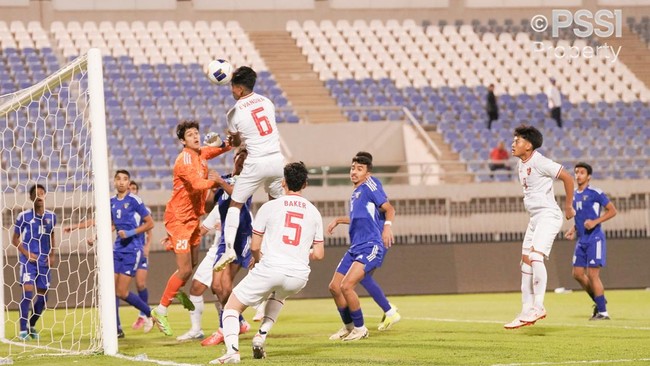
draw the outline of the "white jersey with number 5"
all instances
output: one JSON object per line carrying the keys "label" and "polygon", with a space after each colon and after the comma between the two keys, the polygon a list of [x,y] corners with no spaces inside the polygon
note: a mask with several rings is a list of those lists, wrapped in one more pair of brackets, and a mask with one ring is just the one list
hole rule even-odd
{"label": "white jersey with number 5", "polygon": [[264,235],[265,247],[261,261],[258,265],[264,268],[268,268],[291,277],[297,277],[307,280],[310,272],[309,261],[309,254],[312,243],[323,243],[323,224],[321,214],[313,204],[300,195],[289,194],[268,202],[261,206],[254,221],[253,228],[254,233]]}
{"label": "white jersey with number 5", "polygon": [[275,118],[275,108],[272,102],[267,98],[258,94],[253,92],[247,96],[240,98],[233,107],[227,112],[228,128],[231,133],[239,133],[248,150],[248,157],[253,158],[262,157],[280,152],[279,134],[277,128]]}

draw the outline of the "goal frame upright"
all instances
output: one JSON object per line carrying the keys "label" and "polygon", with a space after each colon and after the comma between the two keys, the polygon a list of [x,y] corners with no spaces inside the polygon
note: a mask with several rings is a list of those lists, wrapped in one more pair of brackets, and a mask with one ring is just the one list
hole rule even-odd
{"label": "goal frame upright", "polygon": [[[16,107],[37,99],[47,92],[56,88],[66,81],[79,69],[86,69],[88,74],[89,117],[91,128],[92,174],[96,235],[95,253],[98,270],[98,295],[99,329],[94,330],[101,339],[102,352],[107,355],[116,355],[118,350],[115,293],[113,262],[113,250],[110,208],[109,168],[108,163],[105,108],[102,59],[101,50],[92,47],[87,53],[75,59],[32,87],[19,91],[5,102],[0,103],[0,116],[4,116]],[[6,313],[6,306],[4,294],[5,279],[3,273],[5,254],[4,234],[0,236],[0,306],[0,341],[8,342],[5,331]],[[2,194],[0,194],[0,207],[5,208]],[[0,181],[0,193],[6,182]]]}

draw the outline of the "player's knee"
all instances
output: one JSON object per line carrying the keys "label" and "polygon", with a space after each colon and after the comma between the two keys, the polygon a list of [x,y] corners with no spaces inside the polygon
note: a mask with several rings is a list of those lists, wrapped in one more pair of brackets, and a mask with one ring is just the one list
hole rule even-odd
{"label": "player's knee", "polygon": [[116,296],[122,300],[126,300],[126,299],[128,296],[128,289],[123,290],[119,289],[116,289]]}
{"label": "player's knee", "polygon": [[352,283],[349,281],[343,281],[340,286],[340,289],[342,293],[346,293],[353,292],[356,286],[356,284]]}
{"label": "player's knee", "polygon": [[329,285],[329,290],[331,294],[336,295],[341,293],[341,283],[332,281]]}
{"label": "player's knee", "polygon": [[599,279],[599,272],[598,268],[589,268],[589,270],[587,272],[587,276],[589,279],[591,281]]}

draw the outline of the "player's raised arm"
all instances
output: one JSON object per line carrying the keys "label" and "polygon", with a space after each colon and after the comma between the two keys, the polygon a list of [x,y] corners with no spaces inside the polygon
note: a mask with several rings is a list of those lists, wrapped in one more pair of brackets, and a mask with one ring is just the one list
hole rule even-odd
{"label": "player's raised arm", "polygon": [[177,177],[190,186],[192,190],[205,190],[217,187],[217,179],[220,179],[217,174],[213,171],[209,172],[213,175],[208,174],[208,179],[201,178],[197,172],[192,165],[188,164],[180,166],[176,171],[177,173]]}

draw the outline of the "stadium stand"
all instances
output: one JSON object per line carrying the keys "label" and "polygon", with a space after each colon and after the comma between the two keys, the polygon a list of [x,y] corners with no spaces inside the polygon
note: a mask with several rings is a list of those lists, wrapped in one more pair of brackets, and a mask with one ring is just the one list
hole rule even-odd
{"label": "stadium stand", "polygon": [[[399,111],[385,111],[374,107],[406,106],[420,120],[436,129],[454,152],[458,153],[478,181],[492,180],[484,162],[494,144],[500,141],[510,141],[512,128],[524,122],[544,127],[548,140],[561,141],[546,153],[570,168],[578,158],[590,159],[605,156],[617,159],[598,165],[598,178],[607,177],[632,179],[646,177],[650,174],[647,170],[639,171],[648,162],[640,150],[629,146],[643,146],[650,136],[648,99],[650,95],[647,87],[621,62],[612,62],[605,57],[568,61],[549,57],[533,49],[532,42],[544,42],[544,37],[520,31],[528,20],[523,20],[521,28],[508,21],[502,26],[495,22],[422,27],[411,20],[369,21],[357,20],[350,23],[342,19],[335,24],[326,20],[319,23],[314,21],[288,22],[287,29],[342,108],[357,107],[345,110],[349,121],[403,120]],[[566,121],[565,131],[558,129],[548,115],[547,100],[544,90],[551,76],[555,77],[564,93],[563,113]],[[498,97],[501,118],[492,131],[485,130],[485,86],[493,83],[503,92]],[[585,48],[590,40],[568,37],[557,42],[558,46]],[[509,174],[496,174],[497,179],[509,179]]]}

